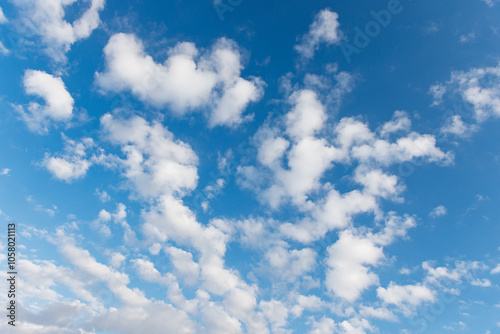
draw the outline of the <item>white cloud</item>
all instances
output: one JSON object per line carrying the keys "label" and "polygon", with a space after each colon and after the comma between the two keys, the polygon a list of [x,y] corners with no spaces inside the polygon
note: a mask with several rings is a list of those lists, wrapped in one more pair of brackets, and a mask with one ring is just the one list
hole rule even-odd
{"label": "white cloud", "polygon": [[469,32],[471,33],[465,34],[460,36],[460,42],[464,44],[472,41],[476,39],[476,36],[474,32]]}
{"label": "white cloud", "polygon": [[0,9],[0,24],[4,24],[8,22],[8,20],[5,16],[3,12],[3,10],[1,6]]}
{"label": "white cloud", "polygon": [[430,217],[435,218],[445,216],[447,213],[447,208],[441,205],[432,210],[429,215]]}
{"label": "white cloud", "polygon": [[64,153],[53,156],[46,154],[42,164],[55,178],[69,183],[73,181],[84,177],[93,163],[92,161],[86,158],[88,150],[96,146],[91,138],[84,138],[79,142],[70,139],[63,135],[63,139],[65,142]]}
{"label": "white cloud", "polygon": [[239,321],[235,318],[226,313],[222,307],[217,305],[212,302],[206,302],[206,305],[201,306],[203,317],[204,322],[208,328],[207,329],[208,334],[217,334],[221,333],[234,334],[243,334],[244,332]]}
{"label": "white cloud", "polygon": [[467,324],[461,321],[459,321],[449,326],[443,326],[443,329],[451,331],[466,331],[468,328]]}
{"label": "white cloud", "polygon": [[490,7],[493,7],[496,2],[498,2],[498,0],[481,0],[484,2]]}
{"label": "white cloud", "polygon": [[23,120],[31,131],[43,134],[47,133],[50,125],[54,122],[69,122],[73,116],[73,112],[74,100],[67,90],[63,80],[59,77],[55,77],[45,72],[34,70],[26,70],[24,77],[23,83],[26,94],[36,96],[42,98],[45,102],[44,106],[36,102],[31,102],[27,107],[19,106],[15,106]]}
{"label": "white cloud", "polygon": [[489,281],[484,279],[479,279],[474,277],[474,273],[480,271],[485,271],[489,269],[485,264],[475,261],[455,261],[453,269],[446,267],[436,267],[434,268],[431,262],[426,261],[422,264],[422,268],[427,271],[426,283],[437,284],[444,280],[449,280],[459,282],[465,280],[469,281],[471,285],[480,286],[487,286]]}
{"label": "white cloud", "polygon": [[278,276],[285,280],[296,281],[297,278],[302,276],[311,271],[316,263],[316,252],[310,248],[306,248],[298,250],[296,249],[291,250],[286,247],[279,245],[268,250],[265,255],[266,260],[268,261],[272,269],[275,270]]}
{"label": "white cloud", "polygon": [[0,41],[0,54],[5,55],[6,55],[10,54],[10,50],[7,49],[4,44]]}
{"label": "white cloud", "polygon": [[407,136],[397,139],[395,143],[390,143],[386,141],[379,139],[371,143],[366,143],[356,147],[353,147],[352,151],[353,157],[360,160],[361,162],[382,164],[386,166],[392,164],[400,162],[410,161],[417,158],[423,158],[430,162],[440,162],[446,164],[450,164],[453,158],[451,154],[442,152],[436,145],[436,139],[430,135],[424,135],[413,132]]}
{"label": "white cloud", "polygon": [[32,261],[22,258],[19,262],[19,269],[23,271],[21,283],[24,293],[23,298],[37,298],[43,301],[48,301],[53,302],[59,300],[61,296],[58,291],[57,286],[65,286],[79,298],[96,306],[100,303],[89,290],[79,273],[69,268],[56,265],[50,261],[36,260]]}
{"label": "white cloud", "polygon": [[[437,84],[441,87],[441,91],[453,93],[457,92],[465,103],[472,106],[472,114],[467,116],[474,117],[475,121],[479,123],[483,122],[492,117],[500,117],[500,64],[495,67],[473,68],[467,71],[460,71],[452,72],[450,80],[443,84]],[[435,99],[434,104],[441,104],[444,94],[439,93]],[[465,105],[461,112],[465,115],[468,111]]]}
{"label": "white cloud", "polygon": [[107,140],[114,144],[120,145],[125,158],[117,160],[123,169],[123,175],[131,181],[137,194],[146,198],[156,197],[165,194],[181,194],[194,189],[198,180],[197,169],[198,157],[188,144],[174,138],[173,134],[159,122],[153,122],[151,125],[142,118],[137,116],[127,119],[121,119],[109,113],[101,117],[101,125]]}
{"label": "white cloud", "polygon": [[500,274],[500,265],[499,265],[491,271],[491,274]]}
{"label": "white cloud", "polygon": [[67,235],[62,229],[58,229],[54,237],[49,238],[58,248],[60,253],[65,256],[74,267],[106,284],[109,290],[120,300],[127,305],[138,307],[147,305],[148,301],[141,290],[136,289],[132,289],[127,286],[130,282],[128,275],[119,272],[99,262],[85,249],[78,247],[74,238]]}
{"label": "white cloud", "polygon": [[11,170],[12,169],[5,168],[1,170],[0,171],[0,175],[3,176],[8,176],[10,174]]}
{"label": "white cloud", "polygon": [[492,285],[491,281],[487,279],[474,279],[471,281],[471,285],[481,287],[491,287]]}
{"label": "white cloud", "polygon": [[391,282],[387,288],[381,287],[377,288],[377,295],[385,304],[394,305],[401,309],[402,313],[408,314],[413,309],[427,302],[433,302],[436,300],[435,293],[427,287],[419,284],[415,285],[410,285],[400,286],[393,282]]}
{"label": "white cloud", "polygon": [[378,276],[371,272],[367,266],[374,266],[385,257],[382,248],[376,247],[372,241],[366,238],[356,236],[350,231],[340,232],[339,239],[335,244],[328,248],[328,257],[327,262],[328,268],[326,272],[326,284],[327,288],[335,293],[335,295],[348,301],[353,302],[358,299],[362,292],[372,285],[378,284]]}
{"label": "white cloud", "polygon": [[379,132],[382,137],[385,137],[391,134],[399,132],[408,132],[410,129],[412,124],[407,112],[403,111],[396,111],[393,116],[392,120],[388,122],[384,123],[384,125],[380,128]]}
{"label": "white cloud", "polygon": [[120,268],[127,257],[118,252],[113,252],[110,257],[109,262],[112,267],[116,269]]}
{"label": "white cloud", "polygon": [[322,129],[327,118],[324,107],[318,99],[318,97],[316,93],[310,90],[301,90],[291,95],[289,100],[293,108],[286,116],[286,131],[290,136],[292,138],[297,141],[304,138],[314,136],[318,131]]}
{"label": "white cloud", "polygon": [[[260,202],[275,210],[289,202],[307,215],[297,222],[283,223],[280,229],[283,235],[302,242],[309,242],[322,238],[328,231],[347,227],[351,222],[353,217],[361,213],[370,213],[380,216],[379,200],[383,199],[402,202],[400,195],[406,188],[399,178],[384,171],[390,165],[418,159],[447,165],[453,161],[452,152],[445,153],[436,146],[436,139],[432,136],[410,132],[411,122],[405,112],[397,111],[391,120],[379,127],[379,134],[372,132],[366,124],[355,118],[343,118],[325,135],[327,120],[324,107],[314,92],[306,89],[293,92],[289,98],[292,110],[277,121],[277,125],[271,127],[268,122],[260,128],[254,137],[257,148],[257,165],[238,166],[238,183],[244,188],[248,188],[256,192]],[[330,183],[322,184],[321,177],[336,164],[350,165],[357,162],[358,166],[352,178],[361,188],[341,194]],[[323,197],[312,200],[317,194],[327,194]],[[390,139],[398,134],[402,137]]]}
{"label": "white cloud", "polygon": [[330,334],[335,332],[336,330],[336,324],[333,320],[329,318],[323,317],[320,321],[316,322],[316,321],[313,322],[311,331],[308,332],[308,334]]}
{"label": "white cloud", "polygon": [[443,102],[443,98],[447,91],[447,87],[445,85],[441,84],[435,84],[430,87],[429,92],[433,97],[433,101],[432,106],[436,106],[441,104]]}
{"label": "white cloud", "polygon": [[474,124],[466,124],[462,119],[461,115],[451,115],[441,129],[441,133],[454,135],[460,137],[467,137],[477,130],[477,126]]}
{"label": "white cloud", "polygon": [[142,101],[157,107],[167,107],[175,114],[185,114],[194,110],[209,109],[209,123],[211,127],[220,125],[235,126],[241,123],[246,119],[243,114],[249,103],[259,101],[263,93],[264,82],[259,78],[244,79],[240,77],[242,68],[240,56],[236,43],[224,38],[218,40],[214,45],[211,51],[201,55],[199,51],[194,44],[186,42],[179,43],[173,48],[169,50],[169,58],[162,64],[156,63],[153,58],[145,53],[143,43],[133,35],[117,34],[112,36],[104,50],[106,61],[106,70],[102,73],[96,73],[96,82],[103,91],[118,92],[129,91]]}
{"label": "white cloud", "polygon": [[312,24],[310,25],[308,33],[302,36],[300,43],[295,45],[295,49],[304,59],[310,59],[314,57],[314,53],[318,50],[321,44],[333,45],[334,44],[339,44],[342,38],[342,33],[339,28],[340,24],[338,20],[339,16],[336,12],[333,12],[328,9],[324,9],[316,15]]}
{"label": "white cloud", "polygon": [[48,55],[58,62],[66,62],[66,54],[74,43],[90,36],[93,30],[97,28],[100,22],[99,13],[104,7],[105,0],[91,0],[91,6],[81,16],[72,23],[65,21],[66,8],[74,3],[76,0],[54,0],[50,1],[42,0],[13,0],[13,3],[21,9],[21,21],[24,27],[41,38],[42,43]]}
{"label": "white cloud", "polygon": [[367,318],[372,318],[389,321],[394,322],[398,320],[397,316],[392,312],[386,308],[375,308],[362,305],[360,309],[360,315]]}
{"label": "white cloud", "polygon": [[295,298],[289,298],[293,300],[294,305],[289,312],[296,318],[300,317],[305,310],[310,311],[319,311],[323,309],[327,304],[323,301],[318,296],[312,295],[307,296],[298,294]]}
{"label": "white cloud", "polygon": [[179,310],[170,305],[163,302],[151,302],[141,307],[134,307],[128,306],[117,309],[113,309],[92,319],[94,326],[97,331],[104,331],[136,334],[149,333],[158,333],[167,332],[183,334],[196,334],[196,325],[188,316],[185,312]]}
{"label": "white cloud", "polygon": [[173,247],[169,247],[164,250],[169,255],[176,272],[178,276],[182,277],[184,282],[189,285],[193,285],[199,280],[200,274],[200,269],[198,263],[194,262],[192,254],[184,250]]}
{"label": "white cloud", "polygon": [[104,190],[96,189],[96,194],[101,202],[104,203],[109,202],[111,199],[110,195],[105,191]]}
{"label": "white cloud", "polygon": [[288,308],[282,302],[275,300],[271,300],[267,302],[265,301],[260,302],[259,306],[263,311],[264,314],[268,320],[271,324],[272,328],[272,333],[279,333],[279,330],[287,325],[287,320],[289,315]]}

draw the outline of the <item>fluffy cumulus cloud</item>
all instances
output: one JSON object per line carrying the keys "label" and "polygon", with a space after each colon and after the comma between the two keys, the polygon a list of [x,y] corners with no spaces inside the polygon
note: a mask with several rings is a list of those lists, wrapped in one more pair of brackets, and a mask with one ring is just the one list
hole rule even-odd
{"label": "fluffy cumulus cloud", "polygon": [[246,80],[240,76],[242,71],[241,56],[237,46],[233,41],[224,38],[220,39],[215,43],[210,51],[201,53],[193,43],[181,42],[169,50],[167,59],[162,63],[158,63],[149,55],[145,52],[143,43],[134,35],[124,34],[117,34],[111,37],[104,50],[106,61],[106,68],[104,72],[96,74],[96,82],[103,91],[116,92],[128,91],[143,102],[159,108],[168,108],[173,114],[184,114],[194,110],[205,110],[211,127],[220,125],[235,126],[243,122],[246,118],[244,111],[251,102],[256,102],[262,97],[264,83],[260,78],[252,77]]}
{"label": "fluffy cumulus cloud", "polygon": [[[296,219],[284,222],[257,216],[237,221],[224,217],[201,222],[190,206],[189,196],[199,185],[199,158],[191,146],[178,138],[160,121],[116,111],[101,116],[99,141],[88,138],[73,140],[63,136],[65,146],[61,153],[45,156],[42,165],[58,179],[69,183],[84,177],[92,165],[118,172],[123,181],[121,189],[130,191],[130,200],[141,204],[140,224],[128,224],[126,205],[117,203],[115,210],[98,209],[90,226],[103,243],[118,235],[127,247],[111,247],[104,252],[104,258],[93,256],[90,243],[84,246],[76,223],[63,226],[51,232],[29,229],[25,232],[47,240],[63,257],[68,265],[26,259],[26,267],[35,272],[45,271],[51,275],[33,275],[38,281],[26,279],[25,290],[51,307],[65,309],[52,329],[41,322],[36,310],[30,311],[29,326],[50,332],[63,332],[69,328],[136,333],[146,329],[153,333],[168,330],[183,333],[289,333],[292,321],[308,318],[310,333],[367,333],[375,329],[368,319],[395,321],[399,315],[409,316],[418,305],[434,301],[435,289],[444,278],[436,276],[443,270],[426,265],[422,268],[429,276],[423,284],[381,286],[376,269],[390,260],[385,248],[408,235],[408,231],[416,226],[415,217],[382,211],[382,201],[402,203],[405,187],[399,177],[391,173],[389,167],[395,164],[416,159],[444,164],[451,162],[451,155],[437,148],[433,137],[412,132],[408,114],[400,111],[373,131],[362,119],[346,117],[331,123],[329,110],[336,106],[323,101],[322,93],[308,88],[293,90],[285,99],[288,112],[262,126],[254,135],[256,164],[239,166],[239,185],[252,189],[271,214],[285,205],[299,213]],[[257,264],[246,276],[227,262],[234,242],[257,258]],[[352,189],[341,191],[326,179],[325,173],[341,164],[349,167]],[[475,266],[468,264],[454,270],[470,284],[485,287],[489,281],[472,275]],[[148,290],[137,289],[137,281],[165,290],[165,298],[151,298]],[[367,212],[375,224],[359,227],[354,217]],[[378,300],[374,303],[358,302],[368,290],[377,291]],[[64,297],[58,285],[66,287],[75,295],[73,299]],[[335,231],[336,239],[328,242],[323,239],[331,231]],[[263,279],[271,282],[271,291],[261,284]],[[323,289],[326,295],[319,296],[311,292]],[[400,306],[405,312],[395,311]]]}
{"label": "fluffy cumulus cloud", "polygon": [[407,235],[407,231],[416,225],[414,219],[410,217],[401,218],[391,213],[386,222],[384,227],[377,233],[369,233],[364,235],[358,231],[346,230],[339,233],[339,238],[337,242],[328,248],[326,279],[325,283],[328,289],[332,291],[336,296],[351,303],[357,300],[366,289],[379,283],[378,276],[374,273],[370,271],[370,267],[377,267],[385,258],[383,247],[392,244],[396,239]]}
{"label": "fluffy cumulus cloud", "polygon": [[330,45],[339,44],[342,38],[342,33],[340,29],[339,16],[336,12],[333,12],[328,9],[324,9],[316,15],[312,24],[310,25],[308,33],[301,37],[300,43],[295,46],[295,50],[305,59],[310,59],[314,57],[314,53],[318,50],[321,44],[325,44]]}
{"label": "fluffy cumulus cloud", "polygon": [[140,197],[150,198],[166,194],[176,194],[191,190],[196,187],[198,178],[197,169],[198,157],[188,144],[174,138],[173,134],[159,122],[149,123],[138,115],[126,120],[111,114],[107,114],[101,117],[102,130],[106,138],[110,143],[120,146],[124,157],[116,159],[120,166],[125,177],[132,183],[133,189]]}
{"label": "fluffy cumulus cloud", "polygon": [[[450,109],[450,104],[454,104],[452,114],[448,116],[442,128],[443,134],[450,134],[462,137],[468,136],[476,130],[479,124],[489,119],[500,117],[500,65],[493,67],[473,68],[467,71],[460,71],[452,72],[450,80],[444,83],[439,83],[431,87],[430,92],[434,98],[433,106],[443,106]],[[457,104],[457,99],[462,102]]]}
{"label": "fluffy cumulus cloud", "polygon": [[10,54],[10,50],[6,48],[4,44],[0,41],[0,54],[5,55],[6,55]]}
{"label": "fluffy cumulus cloud", "polygon": [[93,31],[99,26],[100,20],[99,14],[103,9],[105,5],[105,0],[93,0],[85,1],[85,6],[89,6],[78,19],[71,23],[66,21],[67,8],[77,2],[76,0],[54,0],[50,1],[40,0],[14,0],[12,1],[20,10],[21,15],[20,20],[24,29],[39,36],[47,54],[58,62],[62,62],[66,61],[66,53],[75,42],[89,37]]}
{"label": "fluffy cumulus cloud", "polygon": [[64,153],[53,156],[47,153],[42,163],[42,165],[56,178],[67,182],[71,182],[77,179],[84,177],[92,164],[92,159],[87,158],[88,152],[91,149],[95,146],[94,141],[90,138],[84,138],[78,142],[70,139],[63,135],[63,138],[65,142]]}
{"label": "fluffy cumulus cloud", "polygon": [[[7,49],[4,44],[0,41],[0,54],[4,55],[8,55],[10,52],[11,51]],[[8,20],[5,16],[3,12],[3,10],[0,6],[0,24],[4,24],[8,22]]]}
{"label": "fluffy cumulus cloud", "polygon": [[26,94],[38,97],[45,101],[43,105],[36,102],[32,102],[25,106],[17,105],[15,107],[28,128],[32,131],[45,135],[53,124],[69,122],[73,118],[74,100],[68,91],[62,79],[51,75],[45,72],[36,70],[27,70],[24,75],[23,83]]}

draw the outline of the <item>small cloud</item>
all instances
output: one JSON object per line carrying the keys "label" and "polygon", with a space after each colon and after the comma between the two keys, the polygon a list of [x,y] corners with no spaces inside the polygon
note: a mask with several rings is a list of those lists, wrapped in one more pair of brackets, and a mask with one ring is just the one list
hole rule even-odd
{"label": "small cloud", "polygon": [[5,168],[0,171],[0,175],[4,176],[8,176],[11,171],[11,169]]}
{"label": "small cloud", "polygon": [[476,194],[476,198],[478,202],[486,201],[490,199],[489,198],[488,196],[484,196],[479,194]]}
{"label": "small cloud", "polygon": [[53,205],[52,208],[46,208],[39,204],[38,203],[35,207],[35,210],[38,211],[43,212],[47,214],[51,217],[53,217],[56,213],[58,209],[57,206]]}
{"label": "small cloud", "polygon": [[3,12],[3,10],[0,6],[0,24],[4,24],[8,22],[8,20],[5,16]]}
{"label": "small cloud", "polygon": [[468,328],[467,324],[461,321],[454,323],[450,326],[443,326],[443,329],[450,331],[466,331]]}
{"label": "small cloud", "polygon": [[433,34],[438,32],[439,31],[439,27],[437,23],[433,22],[430,22],[425,29],[425,32],[428,34]]}
{"label": "small cloud", "polygon": [[447,208],[441,205],[432,210],[430,214],[429,215],[430,217],[435,218],[445,216],[447,213]]}
{"label": "small cloud", "polygon": [[460,115],[452,115],[447,121],[441,129],[442,134],[448,134],[455,135],[459,137],[466,137],[470,136],[473,132],[477,130],[477,126],[473,124],[469,125],[465,123]]}
{"label": "small cloud", "polygon": [[62,137],[65,142],[64,153],[53,156],[46,154],[44,159],[41,164],[44,167],[57,179],[70,183],[75,180],[85,177],[88,170],[92,165],[93,161],[86,159],[87,151],[96,146],[91,138],[84,138],[79,142],[69,139],[63,133]]}
{"label": "small cloud", "polygon": [[476,36],[474,32],[472,32],[470,33],[465,35],[461,35],[460,38],[460,42],[462,43],[466,43],[470,42],[476,38]]}
{"label": "small cloud", "polygon": [[487,279],[475,279],[471,281],[471,285],[481,287],[491,287],[492,285],[491,281]]}
{"label": "small cloud", "polygon": [[399,273],[403,275],[410,275],[412,271],[410,270],[412,269],[407,268],[403,268],[401,269],[400,269]]}
{"label": "small cloud", "polygon": [[58,207],[56,205],[52,205],[52,208],[47,208],[42,205],[37,203],[37,202],[33,197],[32,195],[28,195],[26,198],[26,201],[33,204],[35,210],[41,212],[43,212],[47,214],[51,217],[53,217],[56,213],[58,211]]}
{"label": "small cloud", "polygon": [[312,24],[310,25],[308,33],[301,37],[301,42],[295,46],[295,50],[305,59],[313,59],[315,51],[319,49],[320,44],[326,44],[328,45],[339,44],[342,38],[342,33],[339,28],[340,24],[338,20],[339,16],[336,12],[333,12],[328,9],[324,9],[316,15]]}
{"label": "small cloud", "polygon": [[496,2],[498,2],[498,0],[481,0],[484,2],[490,7],[493,7]]}
{"label": "small cloud", "polygon": [[430,93],[433,97],[433,102],[430,106],[435,106],[439,105],[443,102],[443,98],[447,91],[447,87],[443,85],[438,83],[431,86],[429,90],[429,95]]}
{"label": "small cloud", "polygon": [[10,54],[10,50],[7,49],[1,41],[0,42],[0,54],[5,56]]}
{"label": "small cloud", "polygon": [[53,76],[45,72],[36,70],[26,70],[24,75],[23,84],[26,95],[35,96],[45,101],[43,105],[36,102],[30,102],[27,106],[19,105],[12,105],[16,110],[30,131],[41,134],[47,134],[51,125],[58,123],[66,123],[70,121],[74,115],[73,113],[74,105],[74,100],[68,91],[61,77]]}
{"label": "small cloud", "polygon": [[105,191],[103,190],[102,192],[100,189],[96,189],[96,192],[95,192],[100,201],[103,203],[109,202],[111,200],[111,196]]}

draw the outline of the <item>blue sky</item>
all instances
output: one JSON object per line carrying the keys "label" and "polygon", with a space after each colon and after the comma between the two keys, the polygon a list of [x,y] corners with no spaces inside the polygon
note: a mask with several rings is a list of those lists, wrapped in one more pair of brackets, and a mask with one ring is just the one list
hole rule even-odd
{"label": "blue sky", "polygon": [[[15,221],[18,234],[18,323],[15,330],[4,321],[0,324],[1,333],[308,333],[500,333],[500,282],[499,171],[500,65],[500,4],[497,0],[417,1],[272,1],[222,0],[157,2],[88,0],[84,1],[6,0],[0,1],[0,141],[0,217],[5,227],[0,240],[0,263],[6,268],[6,224]],[[8,303],[6,293],[1,293],[0,303]]]}

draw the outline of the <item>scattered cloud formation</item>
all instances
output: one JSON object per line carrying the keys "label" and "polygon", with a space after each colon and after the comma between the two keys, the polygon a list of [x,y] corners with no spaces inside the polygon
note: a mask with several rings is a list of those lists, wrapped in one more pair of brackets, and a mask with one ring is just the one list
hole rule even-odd
{"label": "scattered cloud formation", "polygon": [[[401,29],[393,29],[370,46],[376,51],[351,73],[343,63],[311,63],[320,47],[340,44],[343,38],[338,14],[328,9],[321,10],[280,63],[303,62],[292,73],[278,73],[254,60],[247,68],[262,77],[245,73],[247,53],[234,41],[209,31],[192,42],[171,43],[179,28],[169,23],[167,36],[159,25],[133,27],[134,17],[119,18],[103,25],[109,37],[98,34],[88,42],[94,60],[78,58],[69,50],[99,27],[105,0],[12,0],[20,16],[9,20],[9,25],[39,38],[35,44],[54,59],[48,63],[54,74],[21,68],[24,77],[20,96],[28,95],[33,101],[14,107],[30,131],[48,136],[29,135],[24,127],[9,133],[9,119],[1,120],[6,144],[1,152],[7,168],[0,169],[0,181],[19,184],[3,196],[10,215],[18,215],[19,255],[17,260],[19,296],[16,300],[19,333],[72,333],[289,334],[293,333],[326,334],[410,333],[424,326],[430,331],[467,331],[478,323],[477,313],[498,305],[480,297],[496,290],[500,272],[498,257],[490,252],[499,245],[485,242],[485,254],[449,251],[447,224],[453,219],[444,205],[427,206],[443,183],[436,182],[453,164],[462,164],[466,145],[455,163],[454,151],[461,141],[480,131],[483,123],[500,117],[500,65],[452,72],[450,80],[430,86],[432,109],[445,111],[439,131],[427,133],[435,120],[422,111],[404,111],[406,96],[388,100],[373,87],[385,88],[383,73],[390,73],[392,87],[403,86],[401,93],[414,84],[412,75],[396,76],[409,63],[386,64],[387,58],[379,58],[377,47],[397,37]],[[70,124],[78,112],[70,91],[89,108],[90,121],[80,128]],[[395,2],[389,2],[386,10],[372,11],[368,28],[386,24]],[[32,68],[43,68],[45,57],[36,56],[31,59],[6,58]],[[488,156],[483,170],[495,172],[494,144],[480,153]],[[141,106],[117,106],[105,97],[141,100]],[[454,210],[464,195],[450,190],[445,204]],[[385,64],[374,83],[364,81],[380,60]],[[214,0],[214,5],[231,13],[237,1]],[[496,198],[478,183],[477,202]],[[7,266],[7,244],[0,237],[0,265]],[[466,245],[469,225],[451,233]],[[472,207],[470,214],[494,216],[487,208]],[[457,187],[477,179],[463,173],[458,176]],[[258,49],[258,59],[270,59],[273,48]],[[439,229],[428,228],[430,218],[444,220]],[[463,37],[479,45],[484,33]],[[205,36],[213,38],[211,47],[200,48]],[[402,170],[408,166],[422,170],[409,176]],[[161,32],[142,39],[145,28]],[[111,12],[118,16],[123,5],[112,4]],[[265,82],[269,81],[269,98],[263,102]],[[0,321],[0,332],[10,332],[10,326]],[[451,317],[435,320],[445,308]],[[8,302],[7,294],[0,294],[0,305]],[[414,28],[406,27],[403,32],[406,40]],[[415,31],[424,34],[426,19]],[[367,100],[357,106],[352,100],[360,97]],[[347,28],[353,23],[345,9]],[[26,55],[12,46],[16,57]],[[439,30],[432,22],[427,33]],[[64,126],[64,134],[50,131]],[[454,42],[461,58],[460,40]],[[492,10],[476,1],[475,7]],[[239,45],[254,45],[250,38]],[[7,280],[7,273],[0,271],[0,279]],[[444,17],[438,27],[448,27]],[[21,195],[23,206],[14,202]],[[1,219],[11,220],[0,210]],[[425,38],[441,38],[438,33]]]}
{"label": "scattered cloud formation", "polygon": [[467,43],[468,43],[476,39],[476,34],[473,32],[466,34],[460,36],[460,42],[464,44]]}

